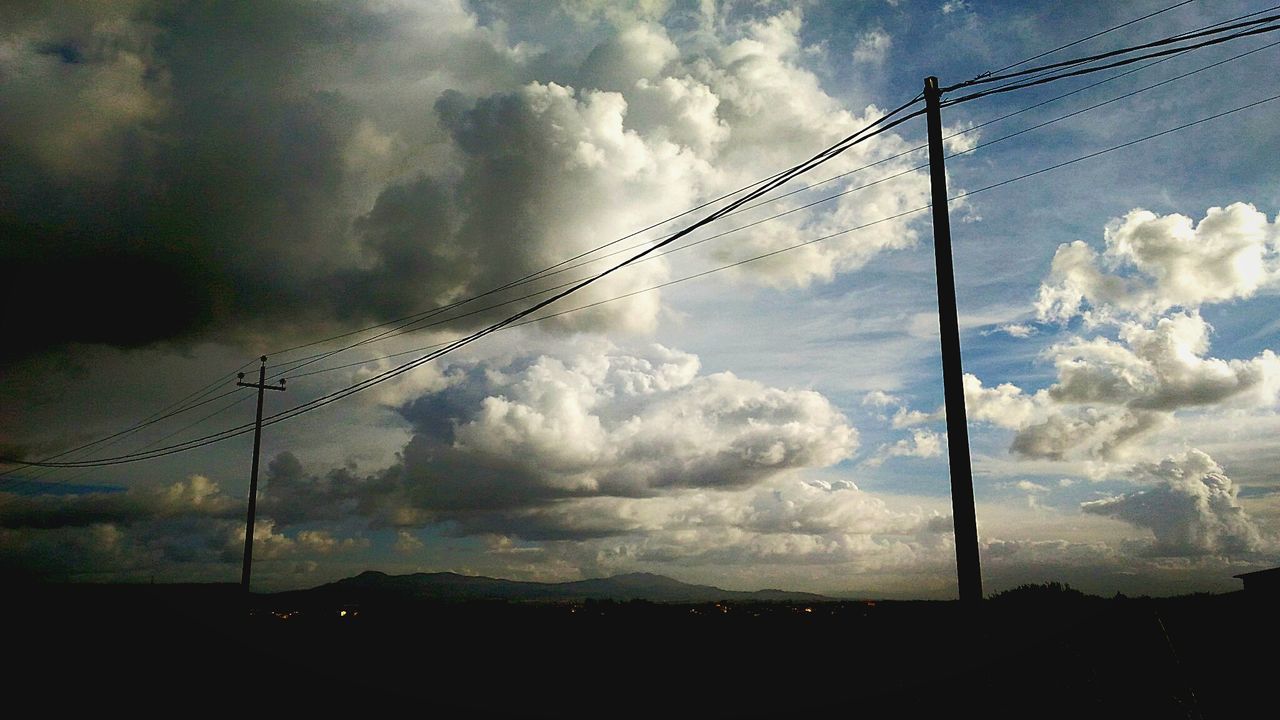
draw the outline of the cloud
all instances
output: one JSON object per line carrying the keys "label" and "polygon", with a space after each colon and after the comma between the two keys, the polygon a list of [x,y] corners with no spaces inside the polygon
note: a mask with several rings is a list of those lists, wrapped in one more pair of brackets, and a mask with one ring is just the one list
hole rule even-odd
{"label": "cloud", "polygon": [[1198,223],[1181,214],[1161,216],[1139,208],[1107,224],[1104,234],[1104,250],[1100,255],[1081,240],[1058,247],[1049,277],[1041,286],[1035,305],[1039,319],[1064,322],[1079,314],[1097,322],[1127,315],[1146,320],[1172,309],[1194,310],[1205,304],[1250,297],[1265,288],[1273,287],[1280,277],[1280,242],[1276,224],[1250,204],[1237,202],[1224,208],[1212,207]]}
{"label": "cloud", "polygon": [[275,456],[267,465],[259,506],[264,514],[271,517],[284,526],[310,522],[341,519],[349,510],[353,510],[358,498],[355,493],[357,485],[349,470],[337,469],[322,478],[307,475],[301,462],[294,454],[286,451]]}
{"label": "cloud", "polygon": [[168,75],[150,62],[158,28],[149,24],[124,20],[117,13],[130,10],[139,3],[105,3],[75,8],[62,8],[56,23],[13,7],[2,15],[6,29],[0,64],[4,71],[6,102],[0,113],[0,136],[7,149],[17,152],[16,162],[30,161],[52,173],[73,180],[88,179],[99,173],[113,173],[137,130],[162,118],[167,110]]}
{"label": "cloud", "polygon": [[852,55],[854,62],[877,65],[883,63],[892,45],[892,39],[883,29],[875,29],[862,34],[856,42]]}
{"label": "cloud", "polygon": [[[361,476],[346,468],[308,474],[299,460],[286,452],[271,461],[259,508],[276,522],[275,530],[359,521],[373,528],[396,528],[395,548],[409,555],[421,547],[412,530],[422,528],[493,540],[508,554],[521,549],[520,567],[527,569],[527,554],[538,551],[538,568],[571,567],[598,572],[647,564],[850,563],[858,567],[900,567],[948,552],[949,523],[928,512],[892,510],[848,481],[805,478],[802,470],[827,467],[849,458],[857,447],[857,433],[827,399],[812,391],[772,388],[725,373],[702,374],[696,356],[656,345],[630,353],[597,341],[585,340],[546,354],[516,357],[503,363],[483,361],[448,373],[463,378],[399,408],[416,432],[392,467]],[[932,455],[939,451],[940,436],[927,430],[915,431],[909,454]]]}
{"label": "cloud", "polygon": [[[255,344],[262,338],[308,338],[453,302],[528,274],[790,165],[876,116],[878,109],[850,114],[803,65],[799,12],[745,20],[720,18],[718,32],[671,35],[661,24],[662,2],[604,14],[614,25],[576,67],[507,36],[500,21],[485,27],[462,2],[417,4],[269,2],[222,13],[197,5],[105,4],[69,12],[50,2],[12,14],[0,56],[0,91],[13,100],[0,109],[0,185],[9,200],[0,214],[0,257],[15,279],[6,286],[6,329],[29,339],[5,352],[26,357],[77,342],[133,347],[203,341]],[[925,204],[928,183],[916,172],[813,211],[741,232],[734,246],[705,247],[701,262],[734,261]],[[916,240],[906,221],[893,221],[856,236],[841,237],[738,271],[741,280],[782,286],[821,281]],[[645,332],[655,329],[663,301],[656,291],[544,323],[549,328]],[[576,305],[610,298],[668,280],[667,260],[655,259],[615,274],[578,294]],[[832,175],[907,148],[900,138],[888,134],[827,166]],[[589,2],[565,10],[565,22],[593,27],[603,9]],[[56,287],[66,302],[32,303]],[[502,301],[538,288],[524,286],[491,300]],[[474,326],[506,308],[459,321]],[[851,178],[827,186],[834,192],[865,179]],[[554,276],[561,283],[601,265]],[[881,168],[886,174],[909,166],[897,160]]]}
{"label": "cloud", "polygon": [[863,569],[904,566],[948,551],[948,518],[921,512],[897,512],[848,483],[827,484],[801,481],[790,477],[779,477],[757,487],[725,493],[706,490],[687,490],[652,498],[601,498],[573,501],[565,507],[548,507],[528,519],[548,531],[572,527],[574,543],[554,542],[566,536],[545,531],[549,551],[604,570],[644,563],[691,565],[804,564],[852,563]]}
{"label": "cloud", "polygon": [[[1239,589],[1239,582],[1231,576],[1247,570],[1266,568],[1266,564],[1256,555],[1249,558],[1207,554],[1175,556],[1135,555],[1128,551],[1136,549],[1123,544],[1088,540],[1079,541],[991,538],[982,540],[984,586],[996,590],[1052,580],[1066,583],[1087,593],[1109,596],[1119,591],[1129,595],[1184,595],[1192,588],[1213,588],[1215,592],[1230,592]],[[1149,542],[1141,549],[1146,553],[1150,548]]]}
{"label": "cloud", "polygon": [[[451,188],[425,177],[384,192],[370,214],[357,225],[374,255],[385,258],[376,272],[357,274],[351,282],[381,285],[398,272],[414,273],[394,287],[416,288],[422,281],[441,283],[437,295],[441,300],[468,295],[532,273],[687,206],[708,169],[705,160],[667,140],[650,141],[626,126],[627,102],[619,93],[576,90],[553,83],[532,83],[515,92],[470,101],[457,92],[445,93],[436,105],[442,123],[460,151],[463,168],[458,182]],[[567,327],[649,331],[657,320],[658,294],[648,294],[562,318],[554,322]],[[580,292],[573,303],[584,304],[652,286],[667,278],[666,260],[657,259],[634,266]],[[562,283],[591,272],[579,270],[555,279]],[[405,262],[402,252],[421,259],[415,263]]]}
{"label": "cloud", "polygon": [[891,421],[892,427],[896,429],[906,428],[921,424],[946,420],[945,408],[940,408],[931,413],[914,410],[909,410],[902,406],[895,413]]}
{"label": "cloud", "polygon": [[1138,440],[1168,423],[1169,418],[1161,413],[1084,407],[1068,409],[1053,408],[1047,410],[1045,419],[1019,428],[1010,446],[1011,451],[1023,457],[1035,459],[1063,460],[1084,458],[1117,461],[1126,459],[1131,448]]}
{"label": "cloud", "polygon": [[1019,324],[1011,323],[998,326],[997,330],[1016,338],[1026,338],[1032,336],[1036,331],[1036,327],[1026,324]]}
{"label": "cloud", "polygon": [[[7,37],[0,92],[17,92],[24,101],[5,104],[0,149],[9,160],[0,171],[0,184],[10,199],[1,217],[4,261],[21,280],[6,287],[6,307],[23,298],[44,297],[51,287],[64,291],[60,302],[29,303],[26,313],[5,315],[5,325],[32,337],[22,353],[73,340],[135,347],[160,339],[184,339],[237,307],[252,306],[265,316],[281,305],[306,318],[299,286],[346,249],[332,231],[336,188],[342,176],[341,150],[356,119],[351,105],[334,95],[302,88],[281,59],[306,53],[287,44],[309,35],[320,13],[280,6],[270,43],[247,11],[202,18],[200,7],[188,5],[158,13],[150,5],[100,4],[92,19],[54,3],[31,8],[19,32]],[[22,89],[39,85],[39,98]],[[77,322],[66,322],[67,310],[76,312]],[[28,112],[40,122],[23,121]]]}
{"label": "cloud", "polygon": [[0,568],[18,577],[26,576],[47,577],[63,580],[71,574],[89,572],[108,574],[145,565],[160,559],[160,554],[130,540],[124,531],[109,522],[85,526],[34,530],[30,528],[0,528]]}
{"label": "cloud", "polygon": [[[746,497],[763,513],[765,496],[749,492],[772,482],[796,484],[795,471],[831,466],[850,457],[858,446],[858,433],[827,399],[813,391],[772,388],[725,373],[700,374],[697,357],[657,345],[629,354],[593,340],[565,346],[556,354],[518,357],[504,364],[478,363],[465,372],[465,380],[426,394],[399,409],[415,430],[396,465],[361,477],[345,467],[311,475],[294,455],[283,453],[269,463],[260,509],[284,528],[360,517],[372,527],[444,526],[463,534],[499,534],[539,540],[584,539],[634,533],[654,522],[649,514],[714,513]],[[792,530],[836,522],[813,505],[817,490],[800,488],[786,491],[796,512]],[[759,514],[734,521],[756,530],[781,519],[770,520]],[[938,439],[923,432],[920,453]],[[817,484],[830,490],[846,487]]]}
{"label": "cloud", "polygon": [[1010,448],[1024,457],[1060,460],[1080,456],[1111,460],[1125,459],[1139,440],[1172,423],[1174,412],[1186,409],[1268,409],[1280,399],[1280,362],[1270,349],[1249,360],[1208,358],[1210,326],[1197,314],[1177,313],[1148,325],[1132,321],[1119,324],[1118,340],[1075,337],[1050,347],[1041,355],[1052,360],[1058,373],[1055,384],[1030,396],[1009,383],[994,389],[983,388],[977,378],[965,378],[971,417],[1018,431]]}
{"label": "cloud", "polygon": [[1036,413],[1037,405],[1044,401],[1036,395],[1027,395],[1018,387],[1010,383],[1003,383],[993,388],[984,387],[982,381],[974,375],[966,373],[963,380],[965,395],[966,413],[969,420],[988,422],[1004,428],[1018,428],[1027,424]]}
{"label": "cloud", "polygon": [[1099,337],[1087,341],[1078,339],[1052,347],[1046,353],[1053,358],[1058,370],[1058,381],[1048,392],[1055,400],[1067,403],[1123,404],[1136,409],[1167,410],[1222,403],[1235,399],[1257,406],[1273,406],[1280,390],[1280,362],[1272,351],[1266,350],[1250,360],[1224,360],[1206,357],[1211,327],[1197,314],[1178,313],[1159,319],[1152,327],[1133,322],[1120,324],[1120,343]]}
{"label": "cloud", "polygon": [[679,49],[668,37],[664,29],[659,25],[647,23],[637,23],[628,27],[594,48],[583,64],[586,86],[601,90],[628,91],[639,81],[657,79],[665,66],[679,58]]}
{"label": "cloud", "polygon": [[331,532],[324,530],[304,530],[296,533],[295,540],[300,547],[314,554],[325,555],[330,555],[334,553],[359,548],[369,547],[370,542],[365,538],[337,538]]}
{"label": "cloud", "polygon": [[[697,357],[655,345],[643,354],[607,353],[527,358],[504,368],[487,368],[470,376],[479,385],[421,400],[405,410],[406,417],[417,424],[418,433],[405,451],[404,467],[416,502],[427,508],[506,506],[576,496],[648,496],[678,487],[744,487],[791,469],[829,466],[850,456],[857,446],[857,432],[826,398],[812,391],[774,389],[724,373],[700,375]],[[437,413],[452,412],[446,428]]]}
{"label": "cloud", "polygon": [[743,542],[761,535],[807,536],[862,535],[909,535],[920,531],[926,521],[919,515],[889,512],[880,501],[858,490],[850,483],[822,484],[781,476],[756,487],[726,492],[707,489],[682,489],[646,498],[593,497],[531,508],[500,518],[490,518],[494,525],[486,531],[536,540],[594,540],[622,536],[629,544],[642,545],[654,539],[664,545],[685,536],[688,545],[678,556],[687,558],[704,552],[710,547],[741,546]]}
{"label": "cloud", "polygon": [[876,390],[868,393],[862,398],[862,405],[880,408],[895,406],[901,406],[902,402],[900,398],[880,390]]}
{"label": "cloud", "polygon": [[923,424],[945,420],[945,408],[940,407],[932,413],[928,413],[909,409],[902,398],[876,389],[864,395],[861,404],[865,407],[872,407],[883,410],[890,408],[895,408],[894,413],[890,419],[881,414],[880,419],[889,421],[894,429],[908,428]]}
{"label": "cloud", "polygon": [[1182,215],[1158,216],[1138,209],[1106,225],[1106,249],[1101,258],[1082,242],[1061,246],[1036,302],[1041,318],[1062,321],[1084,315],[1083,331],[1045,348],[1040,357],[1053,363],[1056,373],[1055,383],[1031,394],[1008,382],[989,389],[972,374],[964,378],[969,418],[1016,431],[1009,449],[1025,459],[1131,461],[1141,452],[1141,441],[1174,424],[1176,412],[1269,411],[1280,399],[1280,359],[1268,348],[1249,359],[1220,359],[1209,355],[1212,326],[1200,315],[1199,306],[1249,296],[1273,280],[1276,248],[1276,229],[1251,205],[1236,202],[1225,209],[1212,208],[1198,226]]}
{"label": "cloud", "polygon": [[1133,471],[1134,479],[1147,486],[1137,491],[1104,499],[1083,503],[1081,507],[1084,512],[1115,517],[1139,527],[1150,529],[1155,537],[1149,553],[1159,556],[1190,556],[1208,554],[1236,555],[1257,552],[1268,546],[1260,530],[1244,511],[1237,499],[1238,489],[1211,457],[1197,450],[1191,450],[1178,457],[1169,457],[1159,463],[1137,465]]}
{"label": "cloud", "polygon": [[614,0],[560,0],[560,5],[572,16],[581,20],[600,18],[614,24],[624,26],[639,21],[649,21],[661,19],[668,11],[671,4],[670,0],[630,0],[626,2],[618,2]]}
{"label": "cloud", "polygon": [[1110,564],[1121,556],[1115,548],[1103,542],[1073,542],[1065,540],[1019,540],[992,538],[982,541],[984,560],[997,567],[1008,565],[1015,561],[1017,565],[1034,567],[1049,564],[1077,564],[1094,567]]}
{"label": "cloud", "polygon": [[229,518],[244,514],[242,503],[222,493],[216,483],[198,474],[184,481],[178,481],[167,486],[131,488],[122,492],[51,495],[6,495],[4,510],[0,515],[0,526],[12,528],[48,528],[74,526],[79,527],[103,524],[127,524],[160,518],[202,517]]}
{"label": "cloud", "polygon": [[825,398],[811,391],[778,390],[740,379],[729,373],[692,377],[683,370],[691,364],[685,357],[674,356],[676,364],[658,365],[628,357],[610,358],[607,365],[540,358],[517,380],[500,384],[471,419],[458,423],[453,432],[453,450],[512,462],[528,456],[539,457],[539,467],[565,478],[556,484],[587,487],[621,495],[644,494],[658,487],[689,485],[731,486],[751,484],[755,478],[791,468],[828,466],[848,456],[857,445],[857,433]]}
{"label": "cloud", "polygon": [[[5,504],[0,516],[0,566],[24,574],[58,577],[81,576],[122,577],[126,574],[184,567],[206,579],[226,579],[242,557],[245,528],[245,501],[223,494],[217,484],[199,475],[167,485],[132,488],[119,492],[49,495],[0,495]],[[255,526],[255,559],[302,561],[310,557],[348,552],[369,546],[363,537],[339,537],[325,529],[302,529],[290,535],[278,531],[276,522],[261,510]],[[268,567],[268,575],[284,566]]]}
{"label": "cloud", "polygon": [[398,553],[410,555],[422,550],[425,546],[424,542],[417,537],[411,532],[405,529],[398,529],[394,548]]}
{"label": "cloud", "polygon": [[890,457],[915,457],[922,458],[939,457],[942,452],[942,446],[945,436],[926,429],[913,429],[911,437],[899,440],[894,443],[880,446],[875,453],[863,463],[870,467],[877,467]]}

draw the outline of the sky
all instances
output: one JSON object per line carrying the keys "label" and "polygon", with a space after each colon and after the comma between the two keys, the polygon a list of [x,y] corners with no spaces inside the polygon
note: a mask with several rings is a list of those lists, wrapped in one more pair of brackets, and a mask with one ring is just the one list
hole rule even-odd
{"label": "sky", "polygon": [[[954,85],[1169,7],[1172,0],[1062,3],[911,0],[781,2],[385,0],[218,4],[120,1],[85,4],[16,1],[0,9],[0,247],[5,272],[0,383],[0,457],[92,461],[170,445],[252,422],[256,392],[234,384],[269,356],[268,416],[363,381],[551,296],[550,288],[601,271],[724,204],[682,214],[805,160],[918,95],[926,75]],[[956,585],[931,220],[926,153],[923,117],[868,140],[672,246],[695,245],[623,268],[512,327],[263,432],[253,589],[305,588],[371,569],[557,581],[641,571],[732,589],[788,588],[845,597],[954,598]],[[1234,575],[1280,564],[1280,163],[1279,102],[1246,106],[1276,96],[1277,35],[1265,35],[944,107],[953,250],[984,589],[1057,580],[1094,594],[1169,594],[1238,590]],[[139,462],[61,469],[0,465],[0,571],[52,581],[238,581],[253,434]],[[1264,2],[1190,2],[1027,63],[1023,68],[1145,42],[1268,9]]]}

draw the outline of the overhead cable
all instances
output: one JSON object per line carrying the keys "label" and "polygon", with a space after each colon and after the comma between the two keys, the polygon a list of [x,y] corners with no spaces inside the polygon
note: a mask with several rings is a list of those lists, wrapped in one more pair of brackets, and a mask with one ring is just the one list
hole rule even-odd
{"label": "overhead cable", "polygon": [[[1166,37],[1150,42],[1092,55],[1080,57],[1010,73],[985,76],[941,88],[941,93],[951,92],[964,87],[1000,81],[1042,72],[1047,70],[1071,67],[1155,47],[1159,47],[1188,40],[1214,35],[1248,27],[1253,27],[1280,20],[1280,14],[1222,26],[1210,26],[1206,29]],[[1237,37],[1234,35],[1229,38],[1212,40],[1194,47],[1201,47]]]}
{"label": "overhead cable", "polygon": [[[777,250],[621,296],[535,318],[528,316],[549,305],[547,300],[485,329],[451,342],[435,351],[348,387],[265,419],[263,424],[273,424],[331,403],[403,373],[483,336],[510,327],[516,327],[610,302],[760,260],[848,233],[867,224]],[[1023,180],[1211,121],[1280,99],[1280,95],[1275,95],[1203,118],[1014,177],[950,198],[957,200]],[[245,432],[247,428],[235,428],[181,444],[148,452],[82,462],[53,465],[67,467],[79,467],[111,465],[153,458],[201,447]],[[926,210],[931,206],[922,206],[868,224],[877,224]],[[613,269],[629,264],[624,261]],[[21,464],[38,464],[7,460]]]}

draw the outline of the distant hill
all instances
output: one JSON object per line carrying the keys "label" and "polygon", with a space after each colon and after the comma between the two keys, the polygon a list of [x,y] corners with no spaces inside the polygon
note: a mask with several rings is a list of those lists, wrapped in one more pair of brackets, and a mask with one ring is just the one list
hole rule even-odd
{"label": "distant hill", "polygon": [[376,571],[367,571],[357,576],[305,590],[274,594],[276,598],[304,601],[349,602],[422,600],[433,601],[505,600],[519,602],[560,602],[594,600],[630,601],[639,600],[661,603],[695,603],[727,600],[765,602],[818,602],[832,599],[817,594],[769,589],[754,591],[732,591],[709,586],[684,583],[665,576],[647,573],[631,573],[604,578],[555,583],[530,582],[461,575],[447,572],[392,575]]}

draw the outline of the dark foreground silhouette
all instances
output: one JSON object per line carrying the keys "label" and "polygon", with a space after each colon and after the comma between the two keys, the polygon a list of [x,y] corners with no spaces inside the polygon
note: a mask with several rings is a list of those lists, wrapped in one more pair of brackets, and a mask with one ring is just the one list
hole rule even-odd
{"label": "dark foreground silhouette", "polygon": [[430,601],[392,597],[301,603],[287,595],[243,597],[237,586],[166,586],[38,585],[10,588],[6,612],[7,705],[11,711],[30,700],[38,712],[118,710],[156,715],[219,712],[378,715],[407,712],[424,717],[799,717],[812,713],[843,717],[936,717],[947,711],[977,711],[979,717],[1038,717],[1225,718],[1257,717],[1272,701],[1278,639],[1275,607],[1237,593],[1154,599],[1091,598],[1057,585],[1031,586],[987,600],[975,611],[951,602],[661,602],[602,600],[528,603],[505,600]]}

